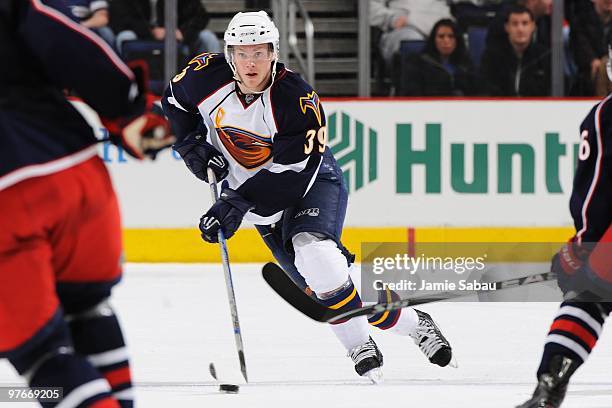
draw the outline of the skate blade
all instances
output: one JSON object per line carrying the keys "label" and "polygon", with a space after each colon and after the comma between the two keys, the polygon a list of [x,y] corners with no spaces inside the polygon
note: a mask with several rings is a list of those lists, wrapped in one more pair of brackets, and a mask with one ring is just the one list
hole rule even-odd
{"label": "skate blade", "polygon": [[447,367],[451,367],[456,369],[459,368],[458,362],[456,358],[453,353],[451,360],[447,366]]}
{"label": "skate blade", "polygon": [[380,368],[375,368],[371,370],[364,374],[364,376],[368,378],[374,384],[379,384],[383,382],[384,381],[382,369],[379,367]]}

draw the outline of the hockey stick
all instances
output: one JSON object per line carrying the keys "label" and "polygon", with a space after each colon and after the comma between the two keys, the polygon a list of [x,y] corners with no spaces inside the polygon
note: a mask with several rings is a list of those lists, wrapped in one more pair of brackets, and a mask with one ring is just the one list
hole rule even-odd
{"label": "hockey stick", "polygon": [[[267,263],[262,270],[263,278],[273,290],[292,306],[315,321],[332,323],[342,320],[364,315],[369,315],[427,303],[448,300],[468,295],[466,294],[451,292],[444,292],[437,295],[409,298],[387,303],[380,303],[353,309],[345,312],[331,309],[321,304],[301,290],[280,267],[273,263]],[[557,277],[551,272],[547,272],[526,277],[493,282],[495,289],[500,290],[553,280]]]}
{"label": "hockey stick", "polygon": [[[229,263],[229,258],[226,241],[222,229],[218,230],[218,239],[223,267],[226,286],[230,309],[234,332],[236,346],[242,374],[247,383],[248,380],[245,357],[241,331],[238,315],[237,307],[233,284],[232,276]],[[217,179],[214,172],[211,168],[207,168],[207,173],[211,191],[212,202],[215,203],[218,199]]]}

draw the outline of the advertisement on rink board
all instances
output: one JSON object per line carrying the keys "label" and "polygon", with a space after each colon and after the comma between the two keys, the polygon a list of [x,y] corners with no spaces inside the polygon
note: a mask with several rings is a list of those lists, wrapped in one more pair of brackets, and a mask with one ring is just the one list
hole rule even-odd
{"label": "advertisement on rink board", "polygon": [[[497,100],[425,101],[323,100],[328,124],[328,143],[344,171],[350,194],[346,225],[359,227],[448,226],[455,227],[498,226],[567,226],[571,224],[568,207],[574,169],[579,149],[579,125],[595,101],[521,101]],[[130,228],[191,227],[210,203],[209,188],[190,174],[178,156],[170,150],[162,152],[155,162],[139,163],[116,147],[107,143],[100,145],[100,154],[108,166],[120,198],[125,226]],[[81,103],[74,102],[103,137],[104,132],[95,116]]]}

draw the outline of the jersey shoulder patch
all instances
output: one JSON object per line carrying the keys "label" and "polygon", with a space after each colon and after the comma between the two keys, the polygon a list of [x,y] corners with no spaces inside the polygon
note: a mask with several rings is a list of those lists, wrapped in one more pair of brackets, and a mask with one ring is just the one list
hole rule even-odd
{"label": "jersey shoulder patch", "polygon": [[203,53],[192,58],[181,72],[174,76],[171,82],[174,95],[178,98],[181,105],[195,108],[203,100],[220,88],[233,80],[233,74],[223,54]]}
{"label": "jersey shoulder patch", "polygon": [[306,81],[298,74],[288,70],[283,70],[278,74],[281,75],[275,82],[271,90],[271,99],[274,110],[275,119],[280,130],[287,130],[291,128],[299,129],[320,127],[325,125],[325,115],[318,95]]}

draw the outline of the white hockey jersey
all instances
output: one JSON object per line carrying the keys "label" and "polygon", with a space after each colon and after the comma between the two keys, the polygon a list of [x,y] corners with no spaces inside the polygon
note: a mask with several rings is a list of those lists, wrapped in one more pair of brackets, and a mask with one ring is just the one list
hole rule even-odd
{"label": "white hockey jersey", "polygon": [[292,206],[305,195],[314,182],[325,151],[326,135],[325,116],[318,96],[300,76],[284,68],[283,64],[277,63],[277,73],[273,84],[262,94],[242,94],[233,78],[233,74],[223,55],[205,53],[193,58],[182,72],[175,76],[165,93],[162,102],[165,111],[171,121],[178,140],[182,139],[193,132],[207,133],[207,141],[223,154],[229,162],[230,172],[226,179],[230,187],[256,206],[246,215],[245,220],[261,225],[270,224],[279,220],[283,210]]}

